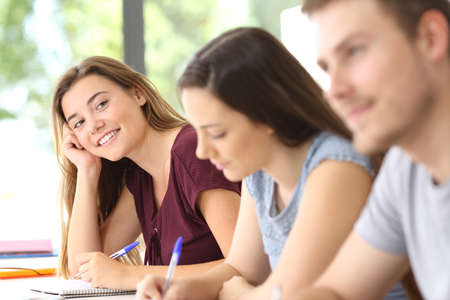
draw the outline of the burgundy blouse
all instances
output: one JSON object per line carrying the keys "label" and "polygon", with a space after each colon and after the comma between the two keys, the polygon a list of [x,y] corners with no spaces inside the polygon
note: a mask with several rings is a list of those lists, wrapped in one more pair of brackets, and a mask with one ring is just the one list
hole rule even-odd
{"label": "burgundy blouse", "polygon": [[171,149],[171,161],[168,187],[159,211],[155,206],[152,182],[152,176],[138,166],[134,162],[127,172],[126,183],[128,188],[133,195],[138,216],[146,245],[145,264],[156,265],[169,265],[172,250],[178,236],[183,236],[183,244],[179,264],[194,264],[222,259],[223,255],[213,235],[200,211],[195,204],[200,192],[211,189],[225,189],[240,193],[240,183],[229,182],[208,160],[199,160],[195,154],[197,139],[195,130],[188,124],[182,128],[178,134]]}

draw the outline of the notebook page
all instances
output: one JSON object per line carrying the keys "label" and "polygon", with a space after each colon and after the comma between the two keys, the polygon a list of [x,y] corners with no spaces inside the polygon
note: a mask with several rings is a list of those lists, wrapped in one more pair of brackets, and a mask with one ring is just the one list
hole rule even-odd
{"label": "notebook page", "polygon": [[98,288],[92,288],[90,284],[81,280],[70,280],[57,279],[40,283],[39,282],[39,286],[33,286],[30,288],[32,291],[55,295],[61,295],[67,298],[78,296],[97,296],[116,295],[133,294],[136,292],[133,290],[122,290],[118,289]]}

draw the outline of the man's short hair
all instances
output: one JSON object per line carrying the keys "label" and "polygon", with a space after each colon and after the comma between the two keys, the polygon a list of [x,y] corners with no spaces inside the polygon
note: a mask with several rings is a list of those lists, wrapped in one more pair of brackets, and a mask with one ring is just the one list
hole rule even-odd
{"label": "man's short hair", "polygon": [[[371,0],[378,2],[384,10],[393,16],[397,21],[400,26],[409,37],[413,38],[416,36],[418,24],[423,13],[432,9],[440,11],[446,18],[448,23],[450,24],[450,0]],[[302,11],[307,14],[312,14],[316,11],[319,10],[329,3],[337,1],[344,1],[342,0],[301,0],[302,4],[303,4]]]}

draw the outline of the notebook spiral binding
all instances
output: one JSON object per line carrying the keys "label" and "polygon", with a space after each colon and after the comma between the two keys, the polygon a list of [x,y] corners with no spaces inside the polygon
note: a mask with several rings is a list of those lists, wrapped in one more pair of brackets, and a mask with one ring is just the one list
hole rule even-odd
{"label": "notebook spiral binding", "polygon": [[60,295],[64,297],[65,298],[74,298],[80,296],[105,296],[124,295],[135,294],[136,290],[123,290],[119,289],[101,288],[91,288],[89,289],[82,289],[64,290]]}

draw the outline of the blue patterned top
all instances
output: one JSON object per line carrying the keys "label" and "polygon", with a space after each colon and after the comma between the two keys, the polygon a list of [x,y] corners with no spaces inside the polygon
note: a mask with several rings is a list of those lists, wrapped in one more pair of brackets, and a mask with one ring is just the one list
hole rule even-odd
{"label": "blue patterned top", "polygon": [[[322,132],[314,136],[306,156],[296,187],[292,197],[286,207],[279,214],[277,211],[275,197],[274,193],[275,189],[275,182],[268,174],[261,170],[245,178],[244,181],[249,192],[255,202],[257,215],[265,251],[269,258],[271,267],[273,270],[277,263],[290,231],[295,221],[298,209],[307,179],[310,173],[324,160],[333,160],[350,162],[363,167],[368,171],[370,175],[374,176],[375,172],[369,158],[358,153],[353,147],[350,141],[329,132]],[[384,299],[407,299],[400,285],[397,285],[392,295]]]}

